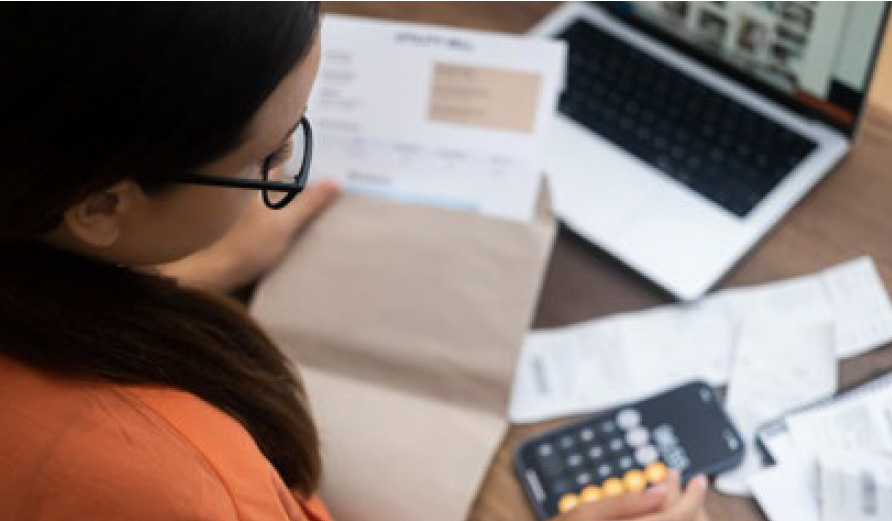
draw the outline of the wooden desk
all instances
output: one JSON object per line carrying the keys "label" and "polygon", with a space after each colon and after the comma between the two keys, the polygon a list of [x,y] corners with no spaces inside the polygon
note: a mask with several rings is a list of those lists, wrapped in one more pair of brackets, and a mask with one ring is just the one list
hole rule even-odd
{"label": "wooden desk", "polygon": [[[880,58],[881,68],[875,85],[883,87],[869,109],[854,151],[719,285],[725,287],[766,282],[806,274],[864,254],[873,256],[889,288],[892,276],[892,117],[882,108],[892,108],[891,53],[887,48]],[[666,294],[596,248],[562,228],[550,264],[534,325],[538,327],[559,326],[613,313],[642,309],[671,301]],[[517,33],[523,33],[557,4],[549,2],[329,2],[324,5],[325,11]],[[556,424],[552,423],[512,428],[492,464],[470,517],[476,521],[521,521],[534,519],[509,464],[513,448],[525,437]],[[712,521],[752,521],[765,519],[754,502],[711,493],[707,505]],[[841,364],[841,385],[846,386],[879,371],[892,369],[892,348],[888,347]]]}

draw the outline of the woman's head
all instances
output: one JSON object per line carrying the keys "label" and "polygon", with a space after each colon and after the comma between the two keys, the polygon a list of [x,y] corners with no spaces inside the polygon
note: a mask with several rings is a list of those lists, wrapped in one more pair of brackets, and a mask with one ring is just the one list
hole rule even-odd
{"label": "woman's head", "polygon": [[310,494],[322,473],[319,441],[300,383],[286,358],[240,307],[225,299],[178,286],[175,281],[116,266],[163,262],[188,254],[216,239],[235,218],[252,192],[169,183],[166,176],[187,173],[229,177],[254,175],[266,156],[274,154],[303,111],[318,64],[318,5],[314,3],[126,3],[0,4],[0,257],[0,354],[53,375],[95,381],[170,387],[188,391],[240,420],[289,486]]}
{"label": "woman's head", "polygon": [[0,6],[0,64],[5,72],[0,92],[0,237],[43,239],[59,246],[121,264],[146,264],[166,262],[182,257],[216,240],[236,218],[252,191],[171,184],[164,176],[187,172],[226,177],[255,177],[266,156],[287,157],[287,135],[302,115],[318,65],[318,4],[293,2],[287,3],[186,3],[16,4]]}

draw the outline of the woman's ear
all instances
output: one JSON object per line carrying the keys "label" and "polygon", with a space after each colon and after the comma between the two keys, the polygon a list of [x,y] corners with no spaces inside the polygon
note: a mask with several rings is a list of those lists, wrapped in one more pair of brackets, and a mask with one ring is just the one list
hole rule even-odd
{"label": "woman's ear", "polygon": [[138,184],[131,180],[124,180],[112,186],[90,195],[84,200],[68,209],[64,215],[62,225],[66,230],[68,236],[80,242],[85,246],[95,248],[107,248],[113,246],[121,236],[128,218],[135,207],[138,198],[142,195],[142,191]]}

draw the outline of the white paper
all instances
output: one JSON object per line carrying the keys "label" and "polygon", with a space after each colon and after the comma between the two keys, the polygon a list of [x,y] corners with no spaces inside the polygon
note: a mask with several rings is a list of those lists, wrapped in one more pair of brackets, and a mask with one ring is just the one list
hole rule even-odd
{"label": "white paper", "polygon": [[771,521],[822,521],[818,503],[813,495],[805,486],[804,469],[794,461],[788,461],[783,464],[760,471],[749,477],[749,484],[755,497],[766,516]]}
{"label": "white paper", "polygon": [[[788,482],[797,490],[804,489],[821,511],[821,521],[873,521],[892,519],[892,458],[888,449],[892,446],[892,387],[886,384],[872,386],[818,406],[787,416],[782,427],[777,425],[761,439],[778,466],[795,466],[799,474]],[[784,521],[784,519],[771,517],[772,521]],[[760,491],[753,489],[758,500]]]}
{"label": "white paper", "polygon": [[734,319],[738,323],[753,313],[772,314],[790,322],[813,322],[828,319],[833,321],[836,332],[836,352],[839,359],[856,356],[892,341],[892,303],[881,279],[870,257],[861,257],[815,274],[750,288],[734,289],[719,292],[717,296],[724,297]]}
{"label": "white paper", "polygon": [[892,337],[892,302],[870,258],[865,257],[825,272],[822,277],[822,282],[828,291],[836,319],[837,341],[837,355],[846,358],[856,356],[889,342]]}
{"label": "white paper", "polygon": [[826,448],[819,457],[819,466],[822,521],[887,521],[892,518],[892,458],[889,454],[861,450],[839,451]]}
{"label": "white paper", "polygon": [[719,309],[702,310],[696,305],[682,308],[667,307],[551,330],[535,331],[528,334],[517,369],[509,415],[512,422],[521,423],[540,421],[558,416],[582,413],[652,394],[694,378],[700,378],[717,385],[725,380],[731,352],[731,324]]}
{"label": "white paper", "polygon": [[880,391],[869,393],[860,398],[844,400],[832,405],[802,412],[787,419],[786,424],[795,447],[812,472],[811,481],[817,486],[817,468],[819,456],[827,451],[850,452],[862,450],[872,450],[882,453],[892,451],[892,387]]}
{"label": "white paper", "polygon": [[326,15],[322,28],[323,60],[308,112],[316,136],[312,176],[316,178],[335,178],[345,190],[522,221],[531,219],[544,166],[543,148],[559,94],[563,87],[566,48],[563,42],[440,27]]}
{"label": "white paper", "polygon": [[854,356],[892,341],[892,306],[883,284],[870,258],[865,257],[807,276],[754,287],[725,290],[694,304],[664,306],[647,311],[617,315],[553,330],[531,332],[527,337],[517,370],[509,416],[514,423],[536,422],[565,415],[587,412],[651,394],[693,378],[703,379],[714,385],[728,383],[735,354],[735,343],[745,322],[755,316],[772,317],[793,329],[822,322],[832,323],[834,351],[838,358]]}
{"label": "white paper", "polygon": [[529,334],[521,354],[511,398],[511,419],[516,422],[540,420],[553,416],[555,407],[561,407],[562,414],[585,413],[593,395],[608,403],[613,403],[632,396],[620,394],[631,389],[627,384],[630,378],[624,351],[611,349],[620,342],[618,323],[605,323],[583,328],[570,328],[564,331],[542,331]]}
{"label": "white paper", "polygon": [[716,488],[725,493],[739,495],[750,495],[749,476],[763,468],[755,441],[756,432],[762,424],[794,409],[832,395],[837,388],[837,365],[834,349],[834,328],[830,322],[824,321],[811,324],[786,324],[773,317],[755,316],[744,323],[740,331],[732,375],[726,402],[726,408],[748,447],[742,465],[717,477]]}

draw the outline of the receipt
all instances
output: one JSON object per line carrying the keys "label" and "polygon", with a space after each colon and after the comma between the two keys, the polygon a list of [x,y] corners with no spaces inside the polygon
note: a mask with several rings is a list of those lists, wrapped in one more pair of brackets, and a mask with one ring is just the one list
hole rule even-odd
{"label": "receipt", "polygon": [[837,349],[838,356],[846,358],[862,354],[888,342],[892,336],[892,303],[871,259],[865,257],[826,271],[819,278],[828,292],[836,321]]}
{"label": "receipt", "polygon": [[816,490],[819,486],[819,461],[821,456],[829,451],[844,453],[850,453],[867,450],[877,453],[892,453],[892,387],[866,396],[862,399],[841,401],[831,406],[805,411],[789,418],[786,423],[793,443],[809,470],[809,485]]}
{"label": "receipt", "polygon": [[823,320],[832,320],[835,328],[836,355],[841,358],[856,356],[882,345],[892,340],[892,303],[870,257],[862,257],[814,274],[756,287],[726,290],[717,294],[723,297],[735,321],[739,323],[753,313],[775,315],[789,322],[811,322]]}
{"label": "receipt", "polygon": [[735,469],[720,475],[716,482],[716,489],[729,494],[746,495],[750,493],[748,477],[762,468],[758,451],[754,442],[757,429],[764,423],[793,409],[832,395],[837,388],[837,369],[833,324],[828,321],[790,324],[779,321],[776,317],[752,315],[741,327],[726,403],[727,410],[747,445],[747,450],[743,463]]}
{"label": "receipt", "polygon": [[873,452],[857,449],[844,451],[825,449],[819,457],[818,466],[820,481],[822,521],[886,521],[892,518],[892,456],[888,453]]}
{"label": "receipt", "polygon": [[[812,275],[754,287],[725,290],[694,304],[670,305],[645,311],[612,316],[561,328],[532,332],[527,336],[517,369],[508,417],[515,423],[536,422],[564,415],[588,412],[648,395],[695,378],[717,385],[728,383],[736,357],[751,349],[770,360],[775,354],[766,354],[751,342],[740,342],[747,323],[770,320],[777,324],[777,336],[799,345],[795,337],[801,333],[823,347],[828,343],[813,334],[815,324],[830,324],[830,341],[836,358],[854,356],[892,341],[892,303],[870,258],[860,258]],[[747,385],[742,395],[759,392],[758,388]]]}
{"label": "receipt", "polygon": [[730,356],[732,335],[729,321],[720,313],[700,310],[697,306],[680,308],[669,307],[571,326],[566,328],[531,332],[527,337],[517,367],[509,414],[511,421],[518,423],[535,422],[559,416],[589,412],[596,408],[615,405],[667,389],[692,379],[701,378],[712,383],[719,383],[725,380]]}
{"label": "receipt", "polygon": [[634,361],[630,369],[632,386],[646,394],[674,386],[686,380],[702,379],[713,385],[720,385],[726,382],[731,361],[734,337],[734,324],[728,310],[719,299],[708,304],[692,304],[662,307],[655,310],[628,315],[620,320],[622,332],[621,344],[627,358]]}
{"label": "receipt", "polygon": [[631,378],[627,359],[623,351],[614,349],[621,342],[619,322],[604,322],[562,330],[533,332],[528,335],[518,363],[510,405],[512,422],[534,422],[560,415],[570,415],[590,411],[593,402],[609,405],[632,399],[634,391],[628,384]]}

